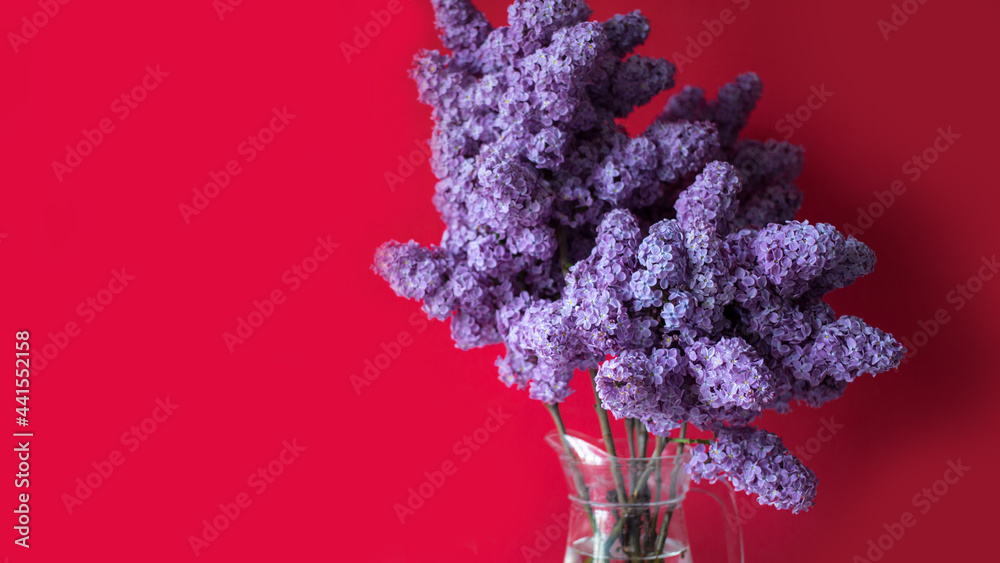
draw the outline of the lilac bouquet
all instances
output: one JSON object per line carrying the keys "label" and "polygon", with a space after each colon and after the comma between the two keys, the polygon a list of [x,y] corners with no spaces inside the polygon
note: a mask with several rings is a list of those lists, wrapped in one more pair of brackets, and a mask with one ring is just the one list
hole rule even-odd
{"label": "lilac bouquet", "polygon": [[[616,121],[674,85],[675,66],[665,60],[629,54],[648,37],[650,23],[638,11],[596,23],[583,0],[518,0],[508,8],[508,27],[493,28],[469,0],[433,0],[442,41],[452,54],[426,50],[417,56],[413,73],[421,100],[433,108],[432,168],[439,179],[433,201],[447,226],[439,246],[390,241],[376,251],[374,268],[400,296],[422,301],[428,317],[451,320],[451,334],[460,349],[503,343],[507,353],[496,361],[501,381],[546,404],[561,427],[557,405],[569,397],[574,374],[590,372],[606,437],[611,436],[606,412],[626,421],[630,440],[654,436],[659,453],[667,442],[693,445],[687,471],[696,479],[725,479],[769,505],[798,512],[813,506],[816,476],[772,434],[749,425],[767,408],[786,412],[793,401],[816,407],[841,395],[847,384],[864,373],[876,374],[898,366],[904,349],[893,337],[853,316],[837,317],[822,297],[872,271],[876,259],[871,249],[827,224],[793,220],[802,198],[794,182],[802,168],[802,149],[786,143],[737,138],[763,91],[757,75],[748,72],[721,88],[713,101],[699,88],[688,87],[671,97],[659,119],[635,137]],[[686,424],[713,433],[711,441],[686,439]]]}

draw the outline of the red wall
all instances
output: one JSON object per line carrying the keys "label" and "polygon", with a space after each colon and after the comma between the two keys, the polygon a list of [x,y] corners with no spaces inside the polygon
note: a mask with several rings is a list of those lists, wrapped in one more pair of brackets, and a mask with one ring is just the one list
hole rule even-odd
{"label": "red wall", "polygon": [[[430,202],[434,180],[426,163],[390,189],[385,177],[430,134],[429,109],[419,104],[405,72],[416,49],[436,46],[429,2],[400,0],[390,20],[348,57],[343,49],[389,0],[296,4],[250,0],[220,14],[211,0],[172,3],[68,2],[34,32],[21,21],[42,9],[35,0],[6,0],[0,8],[3,132],[0,261],[4,266],[0,346],[13,346],[15,330],[30,330],[35,361],[31,387],[30,550],[9,543],[0,552],[11,561],[516,561],[568,504],[559,467],[541,440],[552,424],[543,408],[497,382],[493,362],[500,350],[457,351],[443,323],[424,324],[416,304],[398,299],[368,268],[374,248],[388,238],[436,242],[443,228]],[[858,225],[859,208],[872,210],[860,228],[881,259],[873,275],[832,297],[833,305],[918,344],[911,359],[897,372],[860,380],[836,403],[762,421],[792,448],[804,448],[821,482],[817,507],[801,516],[758,507],[745,525],[749,562],[855,562],[908,512],[914,520],[899,539],[883,536],[881,561],[982,561],[995,526],[995,321],[1000,283],[983,264],[997,254],[995,143],[995,6],[910,1],[886,40],[877,22],[893,17],[892,1],[768,3],[759,0],[683,2],[594,1],[597,17],[641,7],[653,23],[644,54],[673,57],[728,8],[730,22],[682,67],[678,81],[714,89],[743,70],[757,71],[767,88],[746,135],[785,137],[784,116],[808,102],[813,87],[833,93],[790,137],[807,148],[804,219]],[[402,525],[393,507],[447,462],[454,473]],[[590,391],[584,386],[562,407],[570,427],[595,432]],[[941,128],[958,136],[918,178],[908,161],[933,146]],[[477,451],[462,445],[493,413],[505,421]],[[15,454],[7,453],[4,506],[16,507]],[[349,379],[377,360],[385,368],[358,393]],[[229,185],[202,198],[194,192],[228,169]],[[629,121],[640,128],[658,113],[666,94]],[[78,162],[66,152],[88,137],[101,142]],[[505,1],[480,2],[495,23],[502,18]],[[531,561],[561,561],[560,547],[553,545]],[[970,468],[960,479],[946,469],[959,461]],[[204,529],[214,518],[224,530]]]}

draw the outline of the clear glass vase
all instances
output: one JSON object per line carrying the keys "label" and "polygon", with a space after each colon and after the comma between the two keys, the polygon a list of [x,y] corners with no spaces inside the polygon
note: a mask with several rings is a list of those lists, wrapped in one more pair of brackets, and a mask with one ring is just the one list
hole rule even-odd
{"label": "clear glass vase", "polygon": [[563,436],[553,431],[545,440],[559,455],[569,488],[570,512],[565,563],[627,563],[643,561],[689,563],[693,562],[684,507],[689,492],[705,494],[715,500],[722,509],[724,526],[719,535],[724,536],[729,563],[743,562],[742,536],[733,492],[727,487],[721,491],[729,502],[724,502],[720,496],[706,489],[692,487],[683,466],[689,460],[689,450],[668,443],[660,457],[616,457],[607,455],[602,443],[572,431]]}

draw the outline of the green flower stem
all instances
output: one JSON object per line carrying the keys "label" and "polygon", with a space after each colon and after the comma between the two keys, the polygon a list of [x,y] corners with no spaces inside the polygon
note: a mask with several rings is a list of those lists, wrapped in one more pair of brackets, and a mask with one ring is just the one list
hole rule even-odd
{"label": "green flower stem", "polygon": [[[656,435],[656,443],[654,448],[655,470],[654,482],[655,484],[654,493],[651,499],[653,503],[659,503],[660,499],[662,480],[662,453],[667,443],[662,437]],[[656,540],[656,527],[659,514],[658,504],[655,504],[651,511],[651,524],[649,529],[652,540]]]}
{"label": "green flower stem", "polygon": [[[597,371],[594,367],[589,370],[595,401],[594,405],[601,428],[606,450],[610,457],[609,461],[615,486],[618,504],[625,503],[627,496],[624,479],[619,465],[617,461],[617,455],[607,411],[602,407],[596,384],[596,377]],[[604,547],[609,551],[614,539],[613,534]],[[619,514],[619,523],[623,523],[628,513]]]}
{"label": "green flower stem", "polygon": [[[638,469],[638,465],[636,461],[638,454],[636,444],[636,431],[637,421],[632,418],[626,418],[625,423],[629,457],[627,470],[630,484],[632,488],[631,496],[627,502],[631,505],[640,485],[636,480]],[[632,525],[629,530],[630,560],[636,562],[641,550],[641,542],[639,536],[640,526]],[[623,522],[627,520],[635,520],[638,516],[633,510],[631,506],[626,508],[626,516],[620,520]]]}
{"label": "green flower stem", "polygon": [[636,452],[634,437],[634,425],[635,427],[634,419],[630,418],[626,418],[625,421],[626,432],[627,436],[628,450],[629,457],[633,458],[637,457]]}
{"label": "green flower stem", "polygon": [[652,498],[653,502],[659,502],[661,487],[661,483],[662,453],[665,448],[667,442],[661,436],[656,436],[656,443],[653,456],[655,459],[655,472],[656,474],[654,478],[655,486],[655,492]]}
{"label": "green flower stem", "polygon": [[[583,477],[575,465],[572,468],[574,482],[579,496],[584,502],[592,530],[597,534],[597,523],[596,518],[590,505],[590,496]],[[578,460],[577,456],[570,446],[567,436],[566,429],[559,410],[558,404],[546,404],[549,412],[552,417],[563,444],[564,449],[567,453],[574,461]]]}
{"label": "green flower stem", "polygon": [[[632,488],[631,498],[627,502],[631,503],[636,493],[638,485],[636,480],[637,474],[637,465],[634,460],[636,459],[637,453],[634,434],[635,432],[636,421],[632,418],[625,418],[625,425],[628,448],[627,474],[629,479],[628,483]],[[638,553],[641,544],[636,536],[638,530],[636,526],[632,526],[629,531],[629,542],[631,549],[631,553],[634,555]],[[634,517],[633,513],[630,506],[626,510],[626,516],[620,520],[623,522]]]}
{"label": "green flower stem", "polygon": [[[686,422],[681,426],[680,439],[676,441],[678,445],[677,453],[671,475],[671,480],[669,498],[671,502],[675,501],[677,490],[679,471],[681,467],[681,462],[685,446],[689,442],[686,438],[687,426]],[[659,532],[655,548],[655,554],[662,554],[663,549],[666,541],[674,511],[672,503],[668,508]]]}
{"label": "green flower stem", "polygon": [[[645,468],[637,481],[638,485],[634,485],[630,503],[635,503],[640,495],[648,488],[648,479],[655,469],[656,474],[654,479],[655,485],[655,493],[648,501],[652,503],[658,503],[660,491],[660,459],[667,442],[657,435],[651,459],[648,460]],[[639,539],[644,551],[656,538],[655,534],[658,510],[655,504],[650,513],[650,525],[644,528],[644,537]]]}
{"label": "green flower stem", "polygon": [[637,457],[641,458],[645,458],[647,449],[648,439],[648,433],[644,424],[641,420],[636,420],[635,423],[637,434],[638,453]]}
{"label": "green flower stem", "polygon": [[[650,473],[655,469],[657,473],[656,484],[656,493],[652,499],[652,502],[657,502],[660,490],[660,481],[659,476],[660,462],[659,458],[668,442],[662,438],[657,436],[652,460],[648,463],[646,470],[638,482],[640,488],[634,488],[631,496],[628,501],[629,505],[635,503],[638,494],[641,494],[641,489],[648,478]],[[613,542],[620,535],[625,519],[619,519],[612,531],[609,537],[609,544]],[[656,508],[654,507],[654,517],[653,526],[655,527]]]}
{"label": "green flower stem", "polygon": [[[662,483],[661,473],[662,469],[662,456],[667,444],[672,443],[678,444],[678,451],[675,457],[676,462],[671,475],[671,489],[670,500],[674,500],[676,496],[677,478],[679,474],[680,461],[686,444],[708,444],[712,440],[692,439],[686,439],[686,423],[681,432],[681,438],[664,438],[656,435],[653,454],[642,474],[634,483],[632,493],[627,500],[629,504],[636,503],[651,473],[655,471],[655,487],[651,502],[655,503],[659,501]],[[663,526],[658,535],[657,547],[655,553],[661,553],[669,526],[669,521],[672,517],[673,510],[669,509],[668,514],[664,517]],[[620,536],[625,521],[624,517],[618,521],[610,533],[608,541],[609,546]],[[654,506],[652,516],[652,529],[655,530],[658,517],[658,509]]]}
{"label": "green flower stem", "polygon": [[[663,450],[667,442],[657,437],[656,445],[653,454],[653,458],[648,461],[643,472],[634,483],[632,493],[629,499],[629,503],[635,503],[645,487],[648,479],[657,464],[653,462],[662,455]],[[658,502],[655,495],[650,502]],[[660,484],[657,481],[657,486]]]}
{"label": "green flower stem", "polygon": [[[596,376],[597,370],[592,367],[589,371],[595,399],[595,409],[601,427],[603,440],[608,454],[613,458],[618,458],[614,442],[607,411],[603,409],[596,385]],[[619,503],[624,501],[627,497],[626,493],[624,480],[620,467],[617,462],[612,462],[611,467]]]}

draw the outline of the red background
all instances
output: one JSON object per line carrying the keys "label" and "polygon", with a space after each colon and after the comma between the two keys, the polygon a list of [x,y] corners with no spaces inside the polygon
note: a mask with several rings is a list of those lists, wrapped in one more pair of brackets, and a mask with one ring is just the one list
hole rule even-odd
{"label": "red background", "polygon": [[[541,439],[552,425],[543,408],[497,382],[492,363],[501,350],[456,351],[444,323],[410,324],[418,305],[399,299],[367,269],[375,246],[389,238],[436,243],[443,229],[430,201],[434,179],[426,163],[392,190],[384,177],[430,133],[429,109],[419,104],[406,72],[415,50],[437,46],[429,2],[402,0],[400,12],[349,62],[341,49],[389,0],[299,4],[247,0],[220,18],[210,0],[165,3],[70,2],[15,53],[9,43],[0,46],[3,120],[0,220],[3,303],[0,346],[12,346],[15,330],[29,330],[36,357],[72,321],[81,328],[31,379],[31,548],[0,547],[10,561],[186,561],[197,557],[189,542],[239,494],[247,492],[252,502],[197,558],[210,561],[522,561],[522,548],[568,507],[560,469]],[[762,420],[793,449],[810,443],[826,419],[843,426],[808,462],[821,479],[818,505],[803,516],[759,508],[745,526],[748,562],[848,562],[909,510],[917,520],[881,561],[983,561],[996,530],[996,417],[995,316],[1000,282],[988,281],[959,311],[947,295],[997,252],[994,74],[986,57],[995,53],[996,6],[928,1],[885,40],[876,23],[892,14],[892,1],[750,3],[631,1],[593,1],[597,18],[640,7],[652,21],[652,35],[640,53],[670,57],[728,7],[736,19],[679,73],[678,83],[703,85],[710,92],[742,71],[757,71],[766,90],[745,135],[775,137],[777,121],[806,102],[814,85],[834,93],[790,139],[807,147],[802,218],[845,226],[899,178],[907,187],[861,236],[881,257],[874,274],[830,298],[835,307],[909,339],[943,308],[948,319],[901,370],[854,383],[844,398],[817,411],[805,409]],[[241,162],[241,173],[188,224],[178,209],[231,160]],[[401,525],[393,507],[449,459],[458,471]],[[222,336],[278,288],[287,299],[231,354]],[[60,182],[51,166],[106,117],[116,128]],[[904,162],[932,145],[939,127],[951,127],[960,138],[916,181],[901,171]],[[237,148],[284,106],[297,117],[250,163]],[[132,453],[119,439],[167,397],[180,406]],[[295,438],[304,449],[260,495],[246,480]],[[922,515],[911,499],[944,475],[949,459],[972,468]],[[122,121],[112,101],[140,84],[149,64],[170,74]],[[69,514],[65,500],[116,449],[126,460]],[[319,236],[340,244],[294,292],[282,275],[312,254]],[[490,408],[512,415],[468,460],[452,447],[484,424]],[[583,384],[562,408],[570,427],[595,433],[589,390]],[[359,394],[350,381],[405,331],[406,347]],[[135,279],[93,317],[77,310],[123,268]],[[33,0],[6,0],[0,8],[0,32],[17,32],[39,7]],[[9,472],[0,507],[15,507],[13,452],[0,463]],[[640,129],[660,111],[666,93],[628,121]],[[495,24],[503,21],[505,1],[477,1]],[[561,561],[561,546],[553,546],[533,561]]]}

